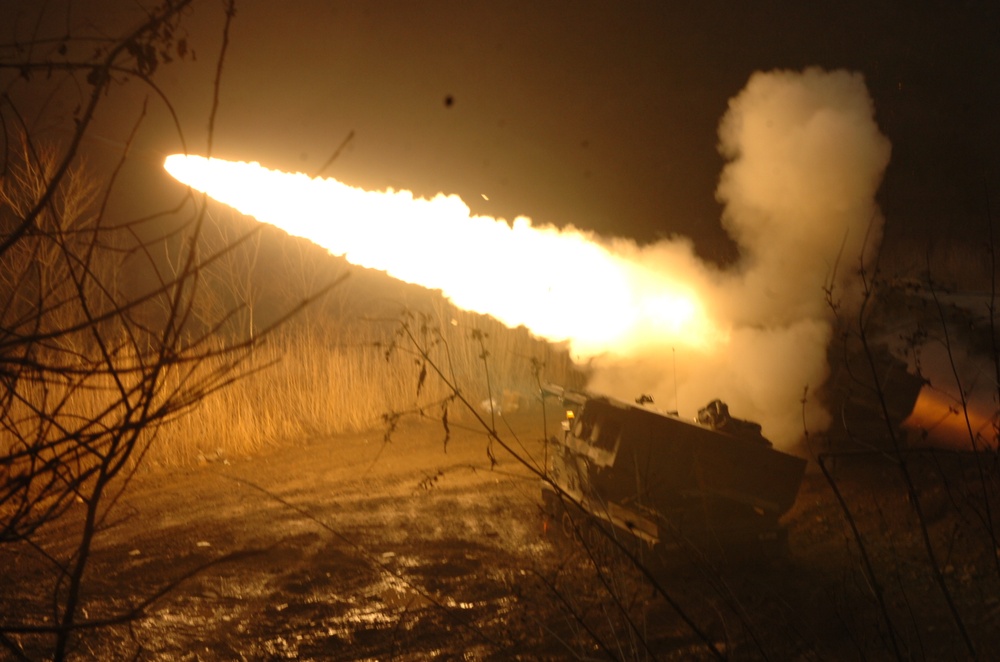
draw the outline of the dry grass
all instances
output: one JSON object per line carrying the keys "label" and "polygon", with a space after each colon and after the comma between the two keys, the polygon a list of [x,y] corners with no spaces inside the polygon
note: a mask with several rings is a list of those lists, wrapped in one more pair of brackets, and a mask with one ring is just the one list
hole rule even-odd
{"label": "dry grass", "polygon": [[[431,371],[418,389],[420,360],[400,330],[404,321],[415,334],[434,338],[434,362],[449,371],[463,394],[474,404],[486,401],[491,393],[500,402],[502,393],[517,394],[522,406],[529,405],[537,392],[536,365],[542,365],[540,379],[578,386],[582,377],[564,350],[532,338],[525,329],[509,330],[494,320],[443,306],[429,315],[407,316],[396,322],[383,321],[307,329],[292,326],[271,337],[255,349],[250,363],[251,373],[203,401],[193,412],[160,428],[146,458],[152,467],[172,467],[248,456],[273,447],[301,442],[305,439],[380,428],[391,413],[424,411],[427,416],[440,417],[440,402],[451,393],[446,384]],[[448,411],[451,420],[462,420],[461,407],[455,406]]]}

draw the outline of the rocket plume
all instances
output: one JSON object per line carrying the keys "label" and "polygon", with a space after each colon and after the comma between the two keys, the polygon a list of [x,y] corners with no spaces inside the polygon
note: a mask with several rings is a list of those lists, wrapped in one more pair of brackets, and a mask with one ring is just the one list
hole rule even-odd
{"label": "rocket plume", "polygon": [[[889,157],[890,145],[875,125],[873,108],[860,74],[810,70],[753,74],[744,90],[732,100],[720,126],[720,151],[728,159],[717,193],[724,206],[723,224],[741,249],[740,263],[725,271],[699,261],[687,240],[673,239],[642,246],[625,239],[602,240],[582,230],[533,224],[526,216],[508,222],[474,214],[456,195],[417,200],[409,191],[365,191],[336,181],[266,169],[258,164],[180,155],[168,156],[164,167],[178,180],[259,220],[310,240],[357,265],[382,270],[399,279],[439,290],[460,308],[490,315],[512,327],[522,325],[541,338],[569,343],[576,357],[589,359],[595,370],[591,388],[624,398],[652,392],[661,404],[689,416],[714,397],[725,399],[735,415],[760,421],[767,436],[780,446],[792,445],[802,435],[802,393],[820,387],[827,376],[826,351],[833,323],[825,292],[832,290],[842,305],[850,305],[858,290],[857,267],[876,246],[882,221],[873,199]],[[829,415],[814,406],[806,423],[813,431],[825,425]],[[671,403],[674,392],[683,394],[683,402]]]}
{"label": "rocket plume", "polygon": [[571,340],[578,356],[622,351],[634,344],[636,334],[653,327],[680,344],[704,344],[713,331],[695,295],[680,274],[672,275],[668,269],[652,269],[630,262],[586,233],[572,228],[535,227],[529,218],[519,217],[511,225],[494,218],[474,215],[458,196],[440,194],[432,199],[415,199],[410,191],[368,191],[336,181],[270,170],[256,163],[233,162],[196,156],[171,155],[164,166],[172,176],[249,216],[310,240],[357,265],[384,271],[397,279],[442,291],[457,307],[492,316],[511,327],[523,325],[540,337],[555,341]]}

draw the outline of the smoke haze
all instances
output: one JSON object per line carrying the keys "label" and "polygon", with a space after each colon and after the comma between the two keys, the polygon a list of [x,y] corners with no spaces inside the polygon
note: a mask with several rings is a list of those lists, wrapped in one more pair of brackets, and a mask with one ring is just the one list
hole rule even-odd
{"label": "smoke haze", "polygon": [[[697,262],[687,242],[663,243],[643,248],[616,246],[640,263],[681,265],[715,319],[719,337],[709,352],[690,347],[667,347],[654,338],[632,358],[599,357],[592,362],[596,370],[591,387],[625,399],[651,392],[659,405],[689,417],[716,396],[728,402],[733,415],[762,423],[765,434],[780,447],[790,447],[803,435],[802,398],[806,388],[814,395],[828,375],[827,352],[834,319],[825,294],[826,287],[846,313],[859,302],[861,264],[871,259],[881,235],[882,219],[874,199],[890,156],[890,144],[875,124],[873,107],[861,74],[810,69],[803,72],[777,71],[753,74],[742,92],[732,100],[719,128],[719,150],[727,160],[716,194],[724,206],[722,223],[740,248],[740,262],[723,273]],[[805,420],[811,432],[825,428],[830,417],[812,397]]]}

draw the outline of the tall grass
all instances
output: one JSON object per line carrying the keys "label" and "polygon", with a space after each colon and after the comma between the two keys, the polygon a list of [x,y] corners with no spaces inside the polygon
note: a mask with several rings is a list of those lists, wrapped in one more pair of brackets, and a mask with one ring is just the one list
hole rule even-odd
{"label": "tall grass", "polygon": [[[438,297],[418,313],[404,312],[394,318],[337,320],[325,317],[293,322],[240,351],[238,356],[204,347],[205,357],[189,365],[165,365],[160,377],[158,402],[189,400],[184,394],[210,392],[190,407],[145,430],[130,464],[153,468],[178,467],[250,456],[286,444],[385,427],[387,418],[405,412],[440,418],[442,402],[453,392],[432,376],[419,380],[419,361],[410,343],[400,342],[402,324],[430,338],[435,363],[443,368],[469,401],[483,404],[484,413],[491,398],[498,407],[530,407],[537,397],[539,380],[580,387],[585,379],[564,348],[533,338],[526,329],[508,329],[494,319],[456,309]],[[67,380],[20,386],[20,401],[10,401],[0,424],[0,450],[6,455],[20,452],[17,439],[43,440],[67,426],[38,418],[37,412],[53,410],[60,421],[101,422],[122,412],[120,389],[136,387],[116,380],[143,377],[127,367],[149,361],[135,355],[134,347],[120,346],[115,363],[122,371],[90,371]],[[459,406],[449,410],[449,419],[460,422],[467,413]],[[210,385],[220,374],[236,380],[216,389]],[[78,462],[98,461],[83,453]]]}
{"label": "tall grass", "polygon": [[[499,407],[504,393],[521,407],[530,407],[537,396],[539,379],[575,386],[582,385],[582,374],[564,349],[533,338],[525,329],[508,329],[494,319],[462,311],[442,303],[431,313],[401,315],[397,320],[355,321],[349,325],[329,323],[324,326],[289,326],[254,348],[247,375],[205,399],[193,412],[160,428],[145,458],[154,467],[172,467],[244,457],[286,444],[296,444],[311,439],[380,428],[390,414],[406,411],[440,417],[440,402],[452,393],[431,376],[419,384],[418,358],[394,342],[403,323],[436,338],[437,362],[451,371],[465,396],[486,408],[491,395]],[[452,420],[461,420],[461,408],[453,408]]]}

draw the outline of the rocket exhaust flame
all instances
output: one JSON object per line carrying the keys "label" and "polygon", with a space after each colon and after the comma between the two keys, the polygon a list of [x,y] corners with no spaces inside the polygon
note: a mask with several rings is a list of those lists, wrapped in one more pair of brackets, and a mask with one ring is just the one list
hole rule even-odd
{"label": "rocket exhaust flame", "polygon": [[903,428],[917,433],[923,437],[923,443],[934,446],[964,450],[969,450],[974,448],[995,450],[997,445],[989,406],[971,399],[967,403],[964,409],[956,400],[939,391],[926,387],[921,392],[910,415],[902,424]]}
{"label": "rocket exhaust flame", "polygon": [[780,447],[790,447],[802,437],[804,427],[813,432],[824,429],[831,417],[816,401],[803,409],[802,392],[816,393],[829,375],[826,357],[834,316],[823,292],[833,292],[840,310],[848,311],[861,290],[855,265],[871,259],[881,233],[881,218],[874,200],[891,148],[874,121],[874,110],[861,76],[847,71],[756,72],[741,93],[732,99],[719,127],[720,151],[727,160],[716,195],[724,205],[723,225],[740,247],[741,261],[725,272],[698,259],[689,240],[671,239],[640,247],[627,239],[600,240],[582,230],[534,225],[524,216],[508,222],[474,214],[456,195],[417,200],[408,191],[364,191],[333,180],[269,170],[259,165],[180,155],[169,156],[164,166],[178,180],[250,216],[312,241],[355,264],[384,271],[399,279],[441,291],[458,307],[490,315],[511,327],[522,326],[550,341],[568,341],[575,356],[591,358],[593,374],[589,388],[628,401],[640,393],[652,393],[663,406],[691,417],[711,399],[724,398],[735,415],[762,423],[764,434]]}
{"label": "rocket exhaust flame", "polygon": [[409,191],[368,191],[336,181],[270,170],[257,163],[236,162],[177,154],[166,158],[165,169],[178,180],[247,215],[311,241],[357,265],[384,271],[400,280],[442,291],[457,307],[493,316],[510,327],[525,326],[536,335],[551,341],[570,340],[576,355],[625,354],[636,344],[637,335],[651,328],[665,341],[684,346],[703,346],[716,332],[693,291],[662,273],[654,274],[578,230],[533,226],[529,218],[519,217],[510,226],[503,220],[474,215],[459,196],[439,194],[431,200],[415,198]]}

